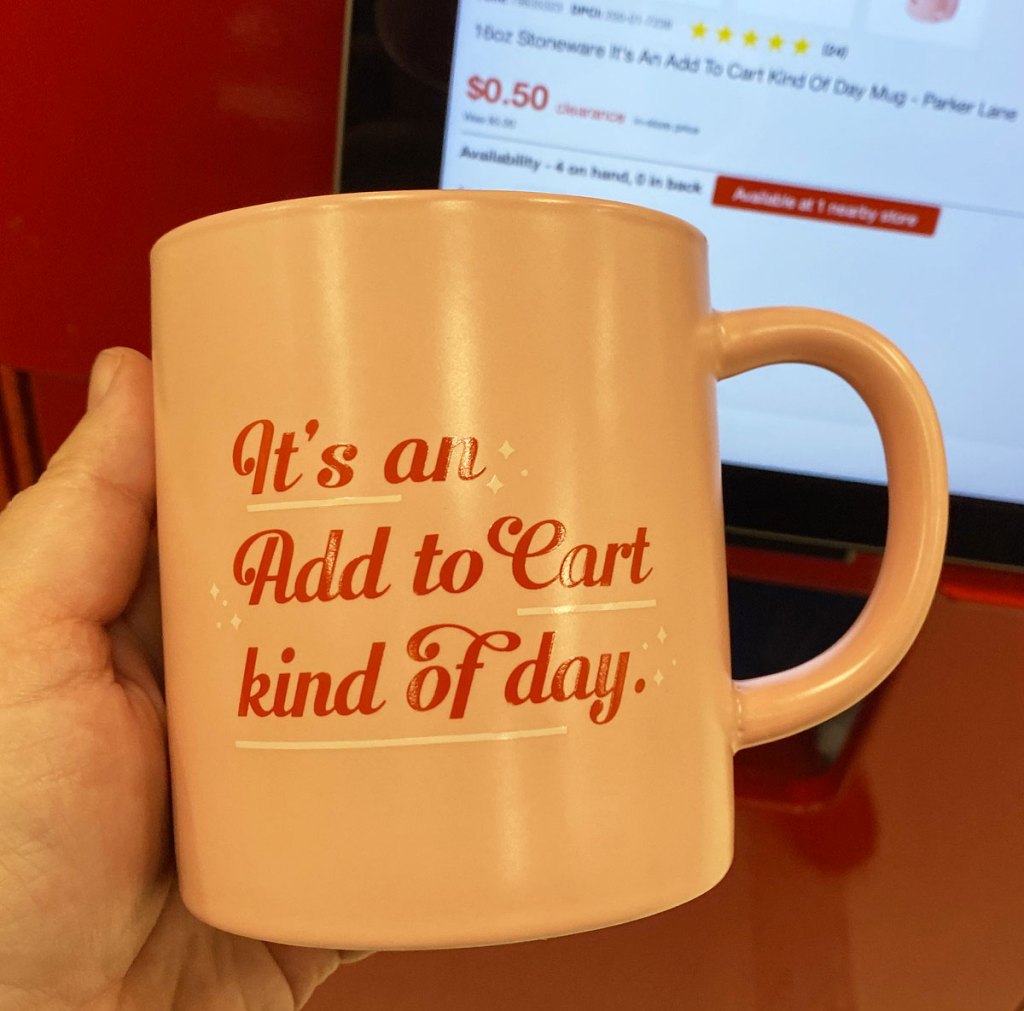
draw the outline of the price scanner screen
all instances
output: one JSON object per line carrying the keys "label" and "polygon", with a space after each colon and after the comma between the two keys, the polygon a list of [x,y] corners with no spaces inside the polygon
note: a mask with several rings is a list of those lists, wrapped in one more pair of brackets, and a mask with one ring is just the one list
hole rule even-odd
{"label": "price scanner screen", "polygon": [[[806,304],[851,315],[882,331],[904,350],[929,385],[944,428],[953,493],[1009,503],[1024,503],[1024,69],[1020,56],[1024,9],[1016,0],[709,0],[703,3],[543,0],[461,0],[457,14],[440,182],[442,187],[525,190],[584,195],[645,205],[680,217],[699,227],[709,238],[713,303],[717,309]],[[778,365],[726,381],[719,388],[722,457],[732,464],[863,482],[885,481],[881,445],[866,408],[840,380],[818,369]]]}

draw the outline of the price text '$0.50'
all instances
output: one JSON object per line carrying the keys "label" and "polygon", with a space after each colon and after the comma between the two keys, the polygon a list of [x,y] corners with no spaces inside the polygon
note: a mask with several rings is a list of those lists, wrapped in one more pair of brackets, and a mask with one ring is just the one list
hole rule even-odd
{"label": "price text '$0.50'", "polygon": [[506,91],[501,81],[496,77],[485,77],[474,75],[468,79],[466,96],[472,100],[483,100],[491,104],[511,105],[516,108],[531,108],[540,112],[547,106],[549,99],[549,89],[544,85],[519,81],[515,82],[510,91]]}

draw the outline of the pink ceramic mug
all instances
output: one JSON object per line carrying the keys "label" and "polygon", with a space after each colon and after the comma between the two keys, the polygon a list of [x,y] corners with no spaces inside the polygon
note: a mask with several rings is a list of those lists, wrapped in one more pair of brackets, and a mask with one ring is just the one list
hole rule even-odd
{"label": "pink ceramic mug", "polygon": [[[843,317],[799,308],[716,314],[708,305],[705,238],[678,219],[625,205],[556,196],[464,191],[325,197],[245,209],[190,223],[162,238],[153,254],[159,530],[176,845],[184,903],[203,920],[235,932],[289,943],[363,949],[463,946],[551,936],[634,919],[687,901],[717,883],[732,861],[733,751],[797,731],[839,712],[876,686],[903,656],[927,612],[942,558],[947,505],[940,429],[924,386],[901,354],[873,330]],[[887,454],[891,499],[889,539],[877,587],[855,626],[835,648],[794,670],[738,684],[730,681],[723,535],[715,415],[716,380],[782,360],[819,364],[849,379],[875,413]]]}
{"label": "pink ceramic mug", "polygon": [[927,22],[938,22],[950,20],[954,17],[958,10],[959,0],[907,0],[907,12],[917,20]]}

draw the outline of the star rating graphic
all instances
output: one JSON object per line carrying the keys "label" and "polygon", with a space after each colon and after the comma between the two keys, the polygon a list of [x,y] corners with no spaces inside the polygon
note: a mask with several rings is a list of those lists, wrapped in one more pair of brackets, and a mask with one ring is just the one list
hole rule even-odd
{"label": "star rating graphic", "polygon": [[780,53],[790,52],[795,55],[808,55],[813,45],[805,36],[790,41],[777,32],[763,36],[753,29],[738,32],[729,25],[721,25],[715,28],[710,27],[702,20],[691,25],[692,39],[713,41],[722,45],[728,45],[738,41],[746,49],[757,49],[765,45],[769,51]]}

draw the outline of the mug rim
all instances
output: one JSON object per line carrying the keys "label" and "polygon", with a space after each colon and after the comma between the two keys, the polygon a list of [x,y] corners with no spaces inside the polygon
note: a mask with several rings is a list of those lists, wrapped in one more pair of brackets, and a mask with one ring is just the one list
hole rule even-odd
{"label": "mug rim", "polygon": [[200,217],[183,223],[162,234],[151,247],[150,258],[154,257],[158,251],[181,238],[215,227],[229,227],[257,219],[269,219],[297,211],[314,211],[331,209],[340,204],[403,203],[429,204],[443,203],[559,205],[579,208],[589,207],[607,214],[644,220],[651,224],[677,228],[688,234],[690,239],[706,246],[706,237],[697,227],[674,215],[642,206],[614,200],[573,195],[526,191],[437,189],[433,190],[404,190],[334,193],[287,199],[234,208]]}

